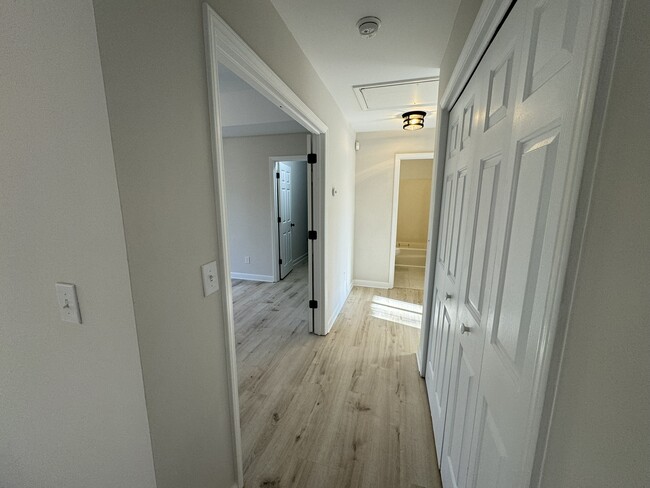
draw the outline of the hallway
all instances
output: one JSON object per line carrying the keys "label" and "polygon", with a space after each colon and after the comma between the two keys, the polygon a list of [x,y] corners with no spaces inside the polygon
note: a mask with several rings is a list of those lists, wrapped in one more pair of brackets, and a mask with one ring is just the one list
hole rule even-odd
{"label": "hallway", "polygon": [[[418,376],[415,358],[420,329],[406,325],[420,309],[423,291],[410,289],[379,290],[370,288],[354,288],[330,334],[324,338],[307,333],[307,267],[302,265],[277,284],[233,281],[245,486],[249,488],[266,487],[440,487],[424,380]],[[393,322],[376,317],[389,317]]]}

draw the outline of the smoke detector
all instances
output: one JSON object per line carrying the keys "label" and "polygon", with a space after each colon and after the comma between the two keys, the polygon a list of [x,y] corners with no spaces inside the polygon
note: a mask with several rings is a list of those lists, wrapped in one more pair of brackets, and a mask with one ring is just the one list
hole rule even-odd
{"label": "smoke detector", "polygon": [[379,29],[380,28],[381,22],[379,18],[372,16],[368,16],[360,19],[357,23],[357,27],[361,36],[367,39],[374,37]]}

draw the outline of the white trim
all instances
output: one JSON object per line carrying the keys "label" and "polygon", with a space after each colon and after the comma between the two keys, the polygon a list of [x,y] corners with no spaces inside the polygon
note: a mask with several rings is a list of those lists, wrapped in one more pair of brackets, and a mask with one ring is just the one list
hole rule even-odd
{"label": "white trim", "polygon": [[447,86],[440,101],[440,108],[450,109],[458,98],[475,69],[511,5],[514,0],[484,0],[481,6],[450,78]]}
{"label": "white trim", "polygon": [[243,40],[226,23],[208,4],[203,3],[204,36],[209,103],[215,207],[217,222],[218,261],[220,280],[224,285],[221,294],[229,386],[234,465],[238,487],[244,486],[242,446],[240,420],[233,308],[227,233],[227,219],[224,157],[219,106],[218,63],[222,63],[313,134],[314,149],[319,161],[314,172],[314,218],[310,223],[311,229],[317,230],[320,239],[313,242],[310,255],[317,280],[313,278],[310,265],[310,285],[314,279],[314,298],[320,301],[320,307],[314,313],[313,333],[325,335],[324,312],[325,307],[324,292],[324,232],[325,180],[324,168],[326,157],[324,149],[327,127]]}
{"label": "white trim", "polygon": [[204,2],[204,11],[216,43],[212,45],[218,50],[218,61],[225,65],[236,74],[310,132],[319,134],[327,132],[327,126],[275,73],[212,8]]}
{"label": "white trim", "polygon": [[232,272],[230,274],[231,279],[245,280],[249,281],[268,282],[273,283],[274,279],[272,275],[264,275],[244,273]]}
{"label": "white trim", "polygon": [[308,257],[309,255],[310,254],[306,253],[294,260],[294,267],[298,266],[302,264],[306,261],[308,261]]}
{"label": "white trim", "polygon": [[[397,226],[398,217],[399,189],[401,165],[401,160],[434,159],[434,152],[422,152],[420,153],[395,153],[394,162],[393,197],[392,204],[390,248],[389,261],[389,288],[393,288],[394,284],[394,279],[396,248]],[[434,178],[435,172],[432,175],[432,189],[435,184]]]}
{"label": "white trim", "polygon": [[352,283],[353,286],[373,288],[386,289],[391,289],[393,286],[388,282],[375,281],[367,280],[358,280],[354,279]]}
{"label": "white trim", "polygon": [[351,292],[353,287],[349,287],[344,298],[334,311],[328,322],[326,331],[330,331],[331,330],[339,316]]}

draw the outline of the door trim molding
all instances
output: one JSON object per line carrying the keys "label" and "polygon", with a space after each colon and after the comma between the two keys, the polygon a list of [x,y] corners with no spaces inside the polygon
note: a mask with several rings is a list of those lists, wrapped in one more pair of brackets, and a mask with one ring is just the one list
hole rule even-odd
{"label": "door trim molding", "polygon": [[[434,152],[422,152],[420,153],[399,153],[395,154],[394,163],[393,194],[392,204],[391,223],[389,266],[389,273],[388,288],[394,288],[395,261],[396,255],[396,244],[399,197],[399,189],[401,166],[401,161],[424,159],[434,159]],[[432,192],[435,184],[434,178],[435,172],[435,159],[434,161],[434,169],[432,173]]]}
{"label": "door trim molding", "polygon": [[326,333],[324,314],[325,306],[324,287],[324,217],[325,189],[324,167],[326,159],[325,150],[327,127],[321,119],[306,105],[208,4],[203,3],[203,21],[211,137],[214,193],[217,229],[219,279],[223,284],[223,290],[221,294],[229,386],[231,424],[236,478],[239,488],[244,486],[242,444],[241,435],[234,321],[227,232],[227,215],[225,193],[225,169],[219,105],[218,74],[218,63],[222,63],[304,127],[311,133],[312,151],[318,155],[318,163],[314,169],[314,198],[315,206],[311,228],[317,230],[319,238],[311,247],[310,286],[313,279],[314,298],[324,305],[313,311],[313,332],[322,336]]}
{"label": "door trim molding", "polygon": [[457,61],[444,93],[440,101],[440,108],[447,109],[451,108],[462,92],[505,17],[511,4],[517,0],[484,0],[478,12],[467,39]]}

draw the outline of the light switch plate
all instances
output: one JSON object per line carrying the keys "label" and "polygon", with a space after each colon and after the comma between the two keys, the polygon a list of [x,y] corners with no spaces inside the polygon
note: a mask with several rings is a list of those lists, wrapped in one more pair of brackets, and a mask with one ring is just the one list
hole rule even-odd
{"label": "light switch plate", "polygon": [[64,321],[80,324],[82,323],[79,304],[77,296],[76,287],[74,284],[64,283],[57,283],[55,285],[61,318]]}
{"label": "light switch plate", "polygon": [[219,287],[217,273],[217,266],[216,261],[212,261],[212,262],[205,264],[201,267],[202,271],[202,276],[204,295],[206,297],[214,293],[219,290]]}

